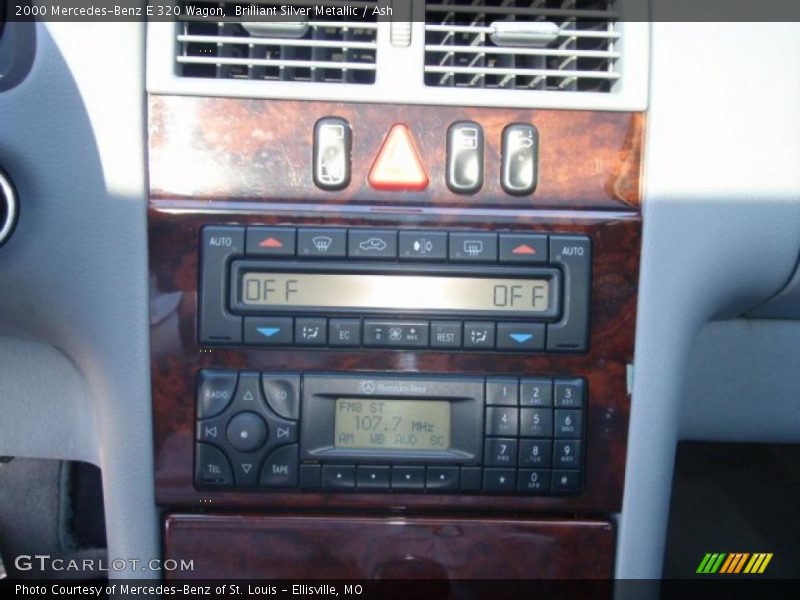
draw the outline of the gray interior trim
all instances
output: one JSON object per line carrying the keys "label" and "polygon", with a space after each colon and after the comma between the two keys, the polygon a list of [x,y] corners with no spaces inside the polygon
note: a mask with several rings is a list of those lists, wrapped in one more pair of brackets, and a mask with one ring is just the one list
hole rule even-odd
{"label": "gray interior trim", "polygon": [[738,319],[733,321],[713,322],[703,327],[692,346],[682,403],[679,435],[681,440],[744,442],[800,443],[800,321]]}
{"label": "gray interior trim", "polygon": [[[800,135],[800,105],[791,100],[800,96],[800,24],[728,23],[653,23],[651,31],[651,84],[645,160],[644,233],[636,339],[634,391],[632,401],[625,490],[617,550],[616,575],[622,578],[659,578],[662,565],[675,446],[680,428],[684,375],[689,365],[692,341],[703,324],[712,319],[736,316],[776,293],[793,273],[800,241]],[[760,72],[759,85],[742,85],[742,74]],[[747,39],[748,52],[742,52],[742,39]],[[654,18],[658,18],[658,2],[654,2]]]}
{"label": "gray interior trim", "polygon": [[[5,453],[31,457],[80,458],[97,463],[102,469],[110,557],[147,559],[159,555],[158,523],[154,501],[148,338],[149,333],[146,219],[144,50],[145,25],[140,23],[37,23],[37,54],[28,77],[12,89],[0,94],[0,165],[10,174],[25,205],[14,236],[0,251],[0,333],[34,342],[2,340],[3,384],[0,399],[0,435]],[[142,571],[112,575],[142,577]]]}

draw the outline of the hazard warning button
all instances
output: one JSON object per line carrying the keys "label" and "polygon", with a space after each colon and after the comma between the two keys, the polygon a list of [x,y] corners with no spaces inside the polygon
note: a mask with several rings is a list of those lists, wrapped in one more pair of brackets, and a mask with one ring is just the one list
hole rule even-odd
{"label": "hazard warning button", "polygon": [[501,233],[499,241],[499,258],[501,262],[527,263],[531,264],[540,263],[546,263],[548,260],[548,251],[547,236],[538,234],[521,234]]}
{"label": "hazard warning button", "polygon": [[407,126],[403,124],[395,124],[390,130],[369,173],[368,180],[371,187],[377,190],[396,191],[419,191],[425,189],[429,183],[429,177],[421,160],[412,135]]}

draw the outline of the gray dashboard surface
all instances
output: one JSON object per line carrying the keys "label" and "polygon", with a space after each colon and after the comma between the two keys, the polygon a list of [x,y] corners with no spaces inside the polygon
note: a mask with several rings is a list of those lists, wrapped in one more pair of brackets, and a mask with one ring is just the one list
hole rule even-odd
{"label": "gray dashboard surface", "polygon": [[[147,269],[145,171],[144,25],[125,23],[37,25],[35,60],[26,80],[0,95],[0,164],[14,180],[22,206],[15,236],[0,251],[0,377],[0,454],[88,460],[102,467],[110,558],[151,558],[159,555],[157,518],[153,494],[152,440],[148,356]],[[142,576],[144,572],[111,574]]]}
{"label": "gray dashboard surface", "polygon": [[[620,519],[616,574],[622,578],[656,578],[661,572],[675,447],[680,431],[682,409],[692,411],[698,407],[681,403],[693,340],[702,326],[709,320],[736,316],[771,297],[786,284],[794,269],[800,245],[800,108],[800,24],[786,23],[652,23],[651,84],[646,140],[644,206],[644,234],[637,324],[634,380],[625,491]],[[758,84],[748,85],[744,73],[759,73]]]}

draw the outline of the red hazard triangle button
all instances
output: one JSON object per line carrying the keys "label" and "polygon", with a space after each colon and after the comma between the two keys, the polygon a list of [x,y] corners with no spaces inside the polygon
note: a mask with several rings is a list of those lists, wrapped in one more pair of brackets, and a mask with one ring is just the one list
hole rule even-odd
{"label": "red hazard triangle button", "polygon": [[395,191],[409,190],[418,191],[425,189],[429,183],[429,177],[420,158],[412,135],[407,126],[400,124],[395,124],[390,130],[369,173],[368,180],[371,187],[378,190]]}

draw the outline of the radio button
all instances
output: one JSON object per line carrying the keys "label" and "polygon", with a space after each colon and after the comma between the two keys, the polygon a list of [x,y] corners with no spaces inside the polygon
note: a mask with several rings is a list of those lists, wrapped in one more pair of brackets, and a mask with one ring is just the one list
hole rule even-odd
{"label": "radio button", "polygon": [[244,342],[249,345],[266,346],[292,345],[293,319],[290,317],[245,317],[244,322]]}
{"label": "radio button", "polygon": [[447,257],[447,233],[443,232],[419,231],[399,231],[399,255],[400,259],[420,261],[446,261]]}
{"label": "radio button", "polygon": [[294,256],[295,252],[295,242],[296,230],[293,228],[279,227],[247,227],[246,232],[246,254],[251,255],[286,256]]}
{"label": "radio button", "polygon": [[555,379],[555,406],[559,408],[571,408],[580,409],[584,408],[585,396],[585,388],[583,379]]}
{"label": "radio button", "polygon": [[268,435],[268,429],[267,425],[259,415],[253,412],[242,412],[235,415],[229,422],[226,432],[227,442],[234,448],[242,452],[252,452],[257,450],[263,446],[267,439]]}
{"label": "radio button", "polygon": [[390,486],[391,472],[391,467],[387,466],[362,466],[357,466],[357,477],[356,486],[359,491],[388,490]]}
{"label": "radio button", "polygon": [[224,454],[216,448],[207,444],[198,443],[196,446],[195,480],[200,484],[206,485],[225,486],[233,485],[233,475],[228,461]]}
{"label": "radio button", "polygon": [[495,405],[514,406],[518,405],[519,383],[517,379],[495,378],[488,378],[486,384],[486,405]]}
{"label": "radio button", "polygon": [[517,492],[524,494],[547,494],[550,490],[551,471],[547,470],[542,470],[520,469],[518,475]]}
{"label": "radio button", "polygon": [[261,385],[264,396],[270,409],[283,418],[295,420],[299,419],[299,401],[300,379],[299,374],[275,374],[263,373],[261,377]]}
{"label": "radio button", "polygon": [[280,447],[274,451],[270,455],[262,468],[259,480],[259,486],[275,488],[284,488],[297,487],[298,481],[298,444],[292,444]]}
{"label": "radio button", "polygon": [[493,233],[479,233],[451,232],[449,235],[449,260],[459,262],[497,262],[497,234]]}
{"label": "radio button", "polygon": [[579,469],[582,465],[582,445],[581,441],[573,440],[556,440],[554,443],[554,465],[556,468],[573,469]]}
{"label": "radio button", "polygon": [[232,371],[201,370],[199,374],[198,383],[198,396],[197,414],[199,419],[213,417],[223,412],[233,397],[237,380],[237,373]]}
{"label": "radio button", "polygon": [[524,437],[539,437],[548,438],[553,436],[553,413],[552,409],[546,408],[522,408],[520,420],[520,435]]}
{"label": "radio button", "polygon": [[393,490],[416,490],[423,489],[425,485],[425,466],[396,466],[392,468],[392,480],[391,485]]}
{"label": "radio button", "polygon": [[513,234],[501,233],[499,236],[499,256],[500,262],[520,263],[531,264],[543,264],[548,262],[548,240],[546,235],[540,234]]}
{"label": "radio button", "polygon": [[583,411],[579,410],[555,410],[555,438],[582,438],[583,434]]}
{"label": "radio button", "polygon": [[462,323],[457,321],[431,321],[431,347],[436,348],[460,348],[462,344]]}
{"label": "radio button", "polygon": [[348,257],[352,258],[371,259],[397,259],[397,232],[388,230],[370,230],[350,229],[348,232]]}
{"label": "radio button", "polygon": [[485,441],[484,464],[488,466],[516,466],[517,462],[517,439],[495,438],[487,438]]}
{"label": "radio button", "polygon": [[327,320],[324,318],[301,318],[299,317],[295,319],[295,343],[299,345],[304,345],[319,346],[327,344]]}
{"label": "radio button", "polygon": [[553,405],[553,381],[548,378],[522,378],[520,385],[520,402],[521,406],[550,407]]}
{"label": "radio button", "polygon": [[518,433],[519,409],[502,407],[488,407],[486,410],[486,436],[501,436],[516,437]]}
{"label": "radio button", "polygon": [[361,324],[359,319],[329,319],[329,331],[328,338],[330,346],[359,346],[361,343]]}
{"label": "radio button", "polygon": [[458,491],[459,487],[459,467],[453,466],[428,466],[426,476],[426,490],[433,492],[449,492]]}
{"label": "radio button", "polygon": [[463,347],[469,349],[483,349],[492,350],[495,346],[495,324],[489,321],[473,322],[468,321],[464,323],[464,340]]}
{"label": "radio button", "polygon": [[519,446],[519,466],[550,469],[552,462],[552,442],[548,440],[537,440],[521,439]]}
{"label": "radio button", "polygon": [[483,491],[496,494],[513,492],[515,488],[516,476],[516,469],[492,468],[486,468],[483,474]]}
{"label": "radio button", "polygon": [[497,349],[502,350],[522,351],[535,350],[544,350],[545,340],[545,328],[544,324],[519,323],[497,323]]}
{"label": "radio button", "polygon": [[347,233],[345,229],[322,228],[320,229],[308,229],[302,228],[298,230],[297,239],[297,253],[300,258],[342,258],[346,256],[347,246]]}
{"label": "radio button", "polygon": [[324,490],[333,491],[352,491],[355,486],[355,466],[349,465],[324,465],[322,471],[322,486]]}
{"label": "radio button", "polygon": [[364,323],[364,346],[399,348],[410,347],[427,347],[429,343],[429,323],[425,321],[382,321],[366,319]]}

